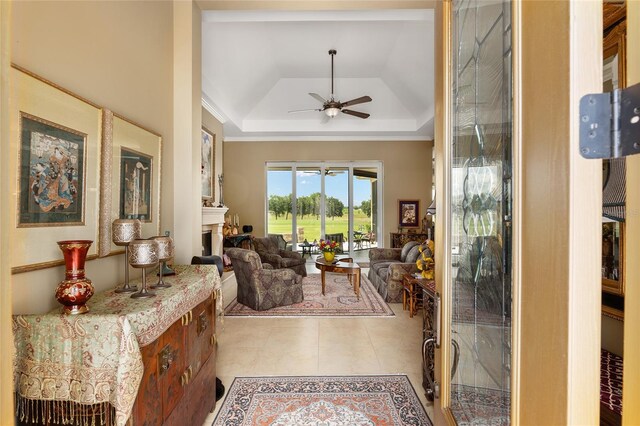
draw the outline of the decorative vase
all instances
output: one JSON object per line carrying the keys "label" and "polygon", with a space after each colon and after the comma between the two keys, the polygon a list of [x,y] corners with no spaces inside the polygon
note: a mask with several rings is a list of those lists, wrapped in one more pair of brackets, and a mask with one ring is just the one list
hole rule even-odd
{"label": "decorative vase", "polygon": [[335,252],[325,251],[323,253],[324,258],[326,262],[331,262],[333,261],[335,257]]}
{"label": "decorative vase", "polygon": [[91,281],[85,277],[85,271],[84,267],[88,250],[94,241],[89,240],[66,240],[57,242],[63,254],[65,263],[65,279],[58,286],[56,290],[55,296],[59,303],[63,304],[63,313],[70,315],[88,313],[89,309],[86,303],[94,295],[94,289]]}

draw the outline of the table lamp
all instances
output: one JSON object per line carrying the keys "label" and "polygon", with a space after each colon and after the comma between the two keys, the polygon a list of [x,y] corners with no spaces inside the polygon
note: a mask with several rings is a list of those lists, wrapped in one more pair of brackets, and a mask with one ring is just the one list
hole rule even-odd
{"label": "table lamp", "polygon": [[162,264],[159,268],[159,278],[158,282],[154,285],[149,287],[153,289],[162,288],[167,288],[171,287],[171,284],[165,283],[163,279],[163,275],[164,267],[165,263],[173,257],[174,252],[173,245],[173,241],[170,237],[166,236],[158,236],[151,238],[158,243],[158,259]]}
{"label": "table lamp", "polygon": [[148,291],[146,280],[146,268],[150,267],[157,266],[159,262],[158,255],[158,243],[152,239],[137,239],[130,242],[129,247],[128,262],[133,268],[142,268],[142,288],[137,292],[131,295],[131,298],[143,298],[156,297],[155,293]]}
{"label": "table lamp", "polygon": [[128,251],[130,242],[141,237],[141,222],[137,219],[115,219],[112,225],[112,240],[115,245],[125,247],[125,279],[123,287],[115,290],[116,293],[129,292],[133,292],[137,291],[137,287],[131,287],[129,284],[129,268],[128,261],[129,255]]}

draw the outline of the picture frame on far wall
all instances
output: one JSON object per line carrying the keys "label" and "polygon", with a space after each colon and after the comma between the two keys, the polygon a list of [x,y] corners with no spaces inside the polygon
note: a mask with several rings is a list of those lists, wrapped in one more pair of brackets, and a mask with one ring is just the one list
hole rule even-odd
{"label": "picture frame on far wall", "polygon": [[[81,239],[97,241],[99,234],[98,216],[94,213],[99,209],[100,183],[100,159],[102,139],[101,124],[101,107],[19,66],[12,64],[10,72],[11,88],[7,95],[10,100],[8,111],[10,122],[9,148],[15,155],[8,156],[9,173],[15,178],[12,186],[10,207],[15,213],[9,216],[12,234],[11,273],[18,274],[61,265],[65,262],[56,241]],[[97,244],[93,244],[86,255],[88,260],[98,257]]]}
{"label": "picture frame on far wall", "polygon": [[201,168],[202,200],[205,201],[213,202],[215,190],[214,180],[215,172],[215,135],[203,126],[201,132]]}
{"label": "picture frame on far wall", "polygon": [[142,238],[149,238],[160,234],[160,185],[162,137],[157,133],[143,127],[105,108],[102,115],[103,127],[103,138],[101,186],[99,256],[106,256],[123,252],[122,248],[114,244],[111,239],[111,225],[115,219],[139,219],[142,223]]}
{"label": "picture frame on far wall", "polygon": [[419,200],[398,200],[398,206],[399,228],[418,228],[420,221]]}

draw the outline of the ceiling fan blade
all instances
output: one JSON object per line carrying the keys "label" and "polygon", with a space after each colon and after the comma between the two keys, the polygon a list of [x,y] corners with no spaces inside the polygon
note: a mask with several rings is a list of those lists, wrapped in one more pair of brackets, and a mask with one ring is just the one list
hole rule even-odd
{"label": "ceiling fan blade", "polygon": [[341,103],[342,107],[354,105],[373,101],[372,100],[372,98],[368,96],[363,96],[352,100]]}
{"label": "ceiling fan blade", "polygon": [[287,112],[290,113],[298,113],[303,112],[318,111],[322,111],[322,109],[319,109],[315,108],[313,109],[309,109],[291,110]]}
{"label": "ceiling fan blade", "polygon": [[316,93],[309,93],[310,97],[311,96],[323,104],[327,102],[325,99]]}
{"label": "ceiling fan blade", "polygon": [[368,118],[370,115],[371,114],[359,112],[346,109],[344,109],[340,112],[350,115],[364,119]]}

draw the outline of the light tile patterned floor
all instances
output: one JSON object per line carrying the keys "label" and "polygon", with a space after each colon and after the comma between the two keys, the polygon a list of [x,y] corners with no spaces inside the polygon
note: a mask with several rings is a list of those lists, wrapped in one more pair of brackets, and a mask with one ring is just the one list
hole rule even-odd
{"label": "light tile patterned floor", "polygon": [[[422,321],[421,314],[410,319],[407,311],[402,311],[402,304],[390,304],[397,316],[382,318],[248,318],[234,317],[225,318],[224,323],[217,331],[219,337],[217,373],[227,389],[235,376],[386,374],[406,374],[410,379],[429,416],[433,418],[433,405],[427,402],[421,386],[421,359]],[[205,421],[206,426],[211,425],[215,417],[215,411]],[[317,272],[313,264],[308,261],[307,266],[309,272]],[[222,400],[216,404],[216,409],[221,406]]]}

